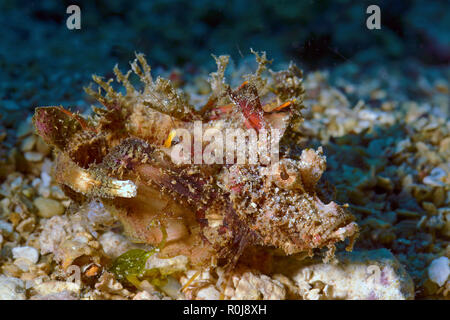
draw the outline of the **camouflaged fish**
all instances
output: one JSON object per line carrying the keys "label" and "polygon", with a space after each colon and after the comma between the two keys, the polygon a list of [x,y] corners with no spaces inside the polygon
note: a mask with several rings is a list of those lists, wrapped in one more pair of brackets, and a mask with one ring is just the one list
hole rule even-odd
{"label": "camouflaged fish", "polygon": [[[191,107],[187,94],[183,94],[168,80],[159,77],[154,81],[144,55],[137,54],[129,72],[124,74],[115,66],[116,81],[125,87],[126,95],[114,90],[110,82],[94,76],[98,89],[86,88],[87,92],[102,104],[102,108],[93,108],[94,114],[88,119],[59,107],[37,107],[33,120],[38,134],[57,149],[55,176],[67,195],[79,203],[99,198],[121,221],[127,234],[132,240],[156,246],[163,244],[160,256],[186,255],[192,264],[200,266],[214,264],[233,266],[249,247],[261,246],[281,250],[287,255],[303,252],[313,255],[314,249],[328,247],[333,254],[336,242],[349,238],[349,250],[359,231],[352,215],[335,202],[325,203],[318,196],[316,186],[327,165],[322,150],[305,149],[297,154],[281,152],[275,171],[267,172],[273,164],[253,163],[230,163],[224,160],[209,164],[176,163],[171,156],[176,148],[190,139],[180,135],[180,131],[193,132],[195,122],[200,121],[203,130],[232,128],[253,131],[257,133],[269,132],[267,139],[280,145],[281,150],[296,143],[303,99],[302,72],[292,63],[287,70],[276,72],[267,69],[268,61],[265,54],[256,54],[258,66],[256,72],[245,76],[243,84],[233,90],[225,81],[225,70],[229,60],[227,56],[215,57],[219,70],[210,75],[211,94],[201,108]],[[128,77],[133,73],[139,77],[143,85],[141,89],[134,88]],[[191,156],[201,155],[208,146],[203,141]],[[270,134],[276,128],[278,135]]]}

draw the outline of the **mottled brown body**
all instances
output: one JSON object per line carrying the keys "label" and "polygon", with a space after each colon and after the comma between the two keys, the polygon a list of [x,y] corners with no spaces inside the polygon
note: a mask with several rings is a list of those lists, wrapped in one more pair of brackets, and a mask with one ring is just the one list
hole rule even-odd
{"label": "mottled brown body", "polygon": [[233,266],[248,246],[264,246],[278,248],[289,254],[307,251],[310,255],[317,248],[328,247],[334,251],[334,243],[349,237],[353,241],[358,231],[351,214],[335,203],[323,204],[314,190],[325,168],[325,159],[321,151],[305,150],[293,160],[282,155],[278,166],[272,175],[262,174],[273,165],[255,164],[175,164],[170,156],[175,144],[173,130],[183,128],[191,132],[193,120],[202,120],[204,128],[236,128],[260,130],[265,129],[279,129],[282,143],[295,143],[295,124],[302,119],[300,113],[303,91],[300,71],[292,64],[287,71],[270,72],[271,77],[263,77],[268,61],[264,55],[256,55],[259,65],[255,74],[248,75],[243,85],[233,91],[224,81],[224,70],[229,58],[223,56],[217,58],[218,72],[210,74],[212,93],[206,105],[199,112],[190,106],[187,98],[172,86],[170,81],[159,78],[154,81],[150,74],[150,68],[141,54],[131,66],[145,85],[142,91],[136,90],[128,80],[129,72],[125,76],[115,67],[116,79],[127,88],[127,94],[123,96],[98,77],[93,78],[105,92],[86,90],[104,105],[105,109],[94,108],[94,118],[86,119],[58,107],[37,108],[34,121],[38,132],[46,142],[55,146],[60,151],[56,161],[56,178],[76,201],[87,201],[91,198],[100,198],[122,222],[130,239],[154,245],[164,243],[162,254],[167,256],[186,255],[194,265],[223,263]]}

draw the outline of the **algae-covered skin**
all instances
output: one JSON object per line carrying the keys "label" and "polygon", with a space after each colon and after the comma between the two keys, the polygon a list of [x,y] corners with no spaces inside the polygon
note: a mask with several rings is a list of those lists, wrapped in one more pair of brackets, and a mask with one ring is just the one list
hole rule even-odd
{"label": "algae-covered skin", "polygon": [[[166,240],[160,254],[170,257],[181,255],[189,257],[191,263],[198,266],[222,264],[233,267],[248,247],[257,246],[278,248],[288,255],[301,252],[313,253],[314,249],[328,247],[331,257],[336,242],[350,238],[349,251],[358,233],[358,228],[351,214],[343,207],[333,202],[326,204],[317,196],[316,185],[326,167],[325,157],[320,150],[303,150],[300,154],[282,152],[274,174],[263,174],[273,167],[269,164],[224,164],[225,156],[214,164],[191,164],[175,163],[170,156],[177,146],[179,129],[195,133],[193,121],[201,120],[203,130],[229,128],[270,132],[268,138],[282,150],[292,150],[300,134],[295,130],[300,121],[303,97],[302,72],[292,63],[287,70],[277,72],[267,71],[267,55],[255,53],[258,64],[257,72],[245,76],[243,84],[234,90],[225,82],[224,73],[229,58],[225,56],[217,57],[218,71],[211,74],[210,82],[212,91],[207,104],[198,111],[190,105],[188,97],[173,86],[169,80],[158,78],[154,81],[144,55],[138,54],[131,70],[142,80],[143,88],[139,91],[128,81],[131,71],[124,75],[115,67],[116,80],[126,88],[125,96],[114,90],[110,82],[94,75],[93,80],[99,85],[97,92],[90,87],[85,90],[98,100],[105,108],[94,108],[94,116],[87,119],[58,107],[37,108],[33,119],[39,135],[58,150],[55,178],[73,200],[80,202],[99,197],[121,221],[128,236],[133,240],[156,246]],[[194,150],[194,154],[203,153],[207,146],[204,141],[200,150]]]}

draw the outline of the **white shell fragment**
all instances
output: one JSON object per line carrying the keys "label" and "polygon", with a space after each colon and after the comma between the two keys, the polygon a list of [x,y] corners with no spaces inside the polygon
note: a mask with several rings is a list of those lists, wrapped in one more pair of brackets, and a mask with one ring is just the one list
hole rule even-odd
{"label": "white shell fragment", "polygon": [[447,257],[441,257],[432,261],[428,269],[428,273],[430,280],[434,282],[440,286],[443,286],[447,280],[450,273],[449,260]]}
{"label": "white shell fragment", "polygon": [[411,278],[400,263],[390,251],[386,249],[379,249],[368,251],[355,251],[347,253],[341,253],[337,254],[337,264],[328,264],[320,262],[302,267],[294,273],[293,278],[305,299],[310,299],[317,298],[313,288],[314,284],[318,282],[322,283],[327,286],[329,291],[321,289],[319,298],[324,299],[373,300],[407,300],[414,299],[414,286]]}
{"label": "white shell fragment", "polygon": [[4,275],[0,275],[0,300],[25,300],[26,298],[25,293],[24,282],[20,279],[13,277],[9,277]]}
{"label": "white shell fragment", "polygon": [[429,176],[428,176],[423,179],[423,183],[427,184],[428,185],[440,187],[445,187],[445,183],[442,181],[446,176],[447,175],[445,171],[442,169],[437,167],[432,170]]}
{"label": "white shell fragment", "polygon": [[27,246],[22,246],[24,247],[16,247],[12,249],[12,252],[14,259],[24,258],[29,260],[30,261],[35,265],[38,261],[39,257],[39,253],[38,252],[35,248]]}

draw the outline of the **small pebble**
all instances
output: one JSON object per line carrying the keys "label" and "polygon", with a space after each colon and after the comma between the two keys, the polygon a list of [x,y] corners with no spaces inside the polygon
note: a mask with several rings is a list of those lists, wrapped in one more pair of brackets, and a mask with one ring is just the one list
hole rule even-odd
{"label": "small pebble", "polygon": [[43,171],[42,170],[41,177],[42,186],[47,187],[49,187],[51,182],[51,177],[47,172]]}
{"label": "small pebble", "polygon": [[432,261],[429,267],[428,268],[428,273],[430,280],[431,280],[440,286],[443,286],[447,280],[448,277],[450,273],[449,260],[447,257],[441,257]]}
{"label": "small pebble", "polygon": [[9,234],[13,232],[13,228],[12,224],[2,220],[0,220],[0,230],[7,234]]}
{"label": "small pebble", "polygon": [[437,209],[435,205],[431,202],[424,201],[422,204],[422,206],[429,214],[433,215],[437,214]]}
{"label": "small pebble", "polygon": [[23,281],[17,278],[5,276],[6,275],[0,275],[0,300],[25,300],[25,290]]}
{"label": "small pebble", "polygon": [[442,169],[437,167],[432,170],[429,176],[428,176],[423,179],[423,183],[428,185],[440,187],[445,187],[445,183],[441,180],[445,177],[446,177],[446,172]]}
{"label": "small pebble", "polygon": [[18,177],[11,182],[10,186],[12,190],[18,190],[22,185],[23,180],[21,176]]}
{"label": "small pebble", "polygon": [[59,202],[55,200],[41,197],[39,197],[34,200],[34,205],[37,207],[38,211],[38,215],[43,218],[49,218],[57,215],[61,215],[63,214],[65,209],[63,205]]}
{"label": "small pebble", "polygon": [[443,153],[449,154],[450,152],[450,137],[448,137],[444,139],[440,142],[439,150],[442,154]]}
{"label": "small pebble", "polygon": [[436,207],[440,207],[441,206],[445,203],[446,195],[444,189],[445,188],[436,188],[434,192],[433,193],[433,202]]}
{"label": "small pebble", "polygon": [[39,255],[38,251],[34,248],[29,246],[25,246],[21,247],[16,247],[12,249],[13,257],[14,259],[23,258],[30,260],[33,264],[37,263],[39,259]]}
{"label": "small pebble", "polygon": [[40,187],[39,186],[41,182],[41,179],[40,178],[36,178],[32,180],[31,185],[34,188]]}
{"label": "small pebble", "polygon": [[213,286],[211,285],[200,289],[197,294],[197,299],[204,300],[220,300],[220,292]]}
{"label": "small pebble", "polygon": [[60,187],[55,185],[51,187],[51,194],[52,198],[59,200],[63,200],[68,198],[67,197],[64,193]]}
{"label": "small pebble", "polygon": [[66,291],[72,292],[75,294],[79,294],[80,290],[80,285],[76,283],[63,281],[59,281],[51,280],[53,281],[49,281],[41,283],[34,287],[34,290],[40,295],[44,295],[55,294],[60,293]]}
{"label": "small pebble", "polygon": [[14,265],[18,267],[22,272],[30,272],[31,267],[32,269],[33,264],[31,261],[25,258],[19,258],[14,260]]}
{"label": "small pebble", "polygon": [[27,198],[31,198],[33,196],[34,192],[35,191],[31,188],[26,188],[22,190],[22,194],[26,196]]}
{"label": "small pebble", "polygon": [[36,143],[36,136],[32,135],[24,139],[21,144],[21,151],[25,152],[32,151]]}
{"label": "small pebble", "polygon": [[29,151],[24,153],[24,156],[27,161],[34,162],[41,162],[43,160],[44,156],[44,155],[38,152]]}

